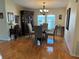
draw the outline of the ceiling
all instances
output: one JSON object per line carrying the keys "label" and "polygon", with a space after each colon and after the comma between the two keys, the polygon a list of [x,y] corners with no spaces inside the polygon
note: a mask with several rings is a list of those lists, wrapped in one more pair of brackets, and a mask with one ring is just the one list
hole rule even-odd
{"label": "ceiling", "polygon": [[68,2],[68,0],[13,0],[15,3],[24,7],[31,8],[35,9],[42,8],[43,2],[47,3],[46,4],[46,8],[59,8],[66,7]]}

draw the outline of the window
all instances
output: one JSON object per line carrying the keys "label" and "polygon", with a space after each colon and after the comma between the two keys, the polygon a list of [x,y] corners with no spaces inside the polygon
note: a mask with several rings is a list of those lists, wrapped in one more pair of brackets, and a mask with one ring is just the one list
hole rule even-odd
{"label": "window", "polygon": [[38,15],[38,25],[43,25],[41,24],[45,23],[45,16],[43,15]]}
{"label": "window", "polygon": [[48,26],[48,30],[51,30],[55,28],[55,15],[47,15],[47,20]]}
{"label": "window", "polygon": [[[47,22],[46,23],[48,23],[48,30],[51,30],[55,28],[55,15],[47,15],[46,20]],[[45,19],[45,15],[38,15],[38,25],[40,25],[44,23],[45,23]]]}

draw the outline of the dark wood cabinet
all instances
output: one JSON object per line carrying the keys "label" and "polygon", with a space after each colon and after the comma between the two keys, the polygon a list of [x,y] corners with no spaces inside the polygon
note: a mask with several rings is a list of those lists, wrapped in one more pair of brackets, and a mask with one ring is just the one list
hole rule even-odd
{"label": "dark wood cabinet", "polygon": [[29,11],[23,10],[19,13],[21,13],[21,25],[22,35],[27,35],[29,33],[29,29],[28,28],[27,23],[31,23],[32,24],[32,28],[34,23],[33,22],[33,18],[34,12],[33,11]]}

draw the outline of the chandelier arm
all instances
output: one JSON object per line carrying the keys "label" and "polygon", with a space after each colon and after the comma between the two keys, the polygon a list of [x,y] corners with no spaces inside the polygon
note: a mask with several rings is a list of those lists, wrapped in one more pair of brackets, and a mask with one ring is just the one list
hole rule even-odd
{"label": "chandelier arm", "polygon": [[48,13],[48,9],[45,8],[45,2],[43,2],[43,7],[44,8],[40,9],[40,13],[44,15],[47,13]]}

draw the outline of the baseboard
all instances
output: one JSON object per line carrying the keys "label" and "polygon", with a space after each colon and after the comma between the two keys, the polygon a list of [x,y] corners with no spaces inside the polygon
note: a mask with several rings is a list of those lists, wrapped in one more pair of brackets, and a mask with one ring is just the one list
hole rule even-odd
{"label": "baseboard", "polygon": [[65,38],[64,37],[65,40],[64,41],[68,50],[68,51],[71,56],[75,56],[69,47],[67,42]]}
{"label": "baseboard", "polygon": [[0,35],[0,41],[9,41],[10,39],[9,35]]}

